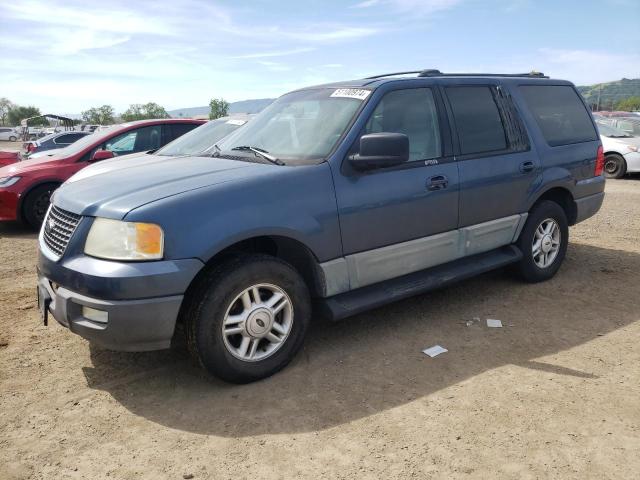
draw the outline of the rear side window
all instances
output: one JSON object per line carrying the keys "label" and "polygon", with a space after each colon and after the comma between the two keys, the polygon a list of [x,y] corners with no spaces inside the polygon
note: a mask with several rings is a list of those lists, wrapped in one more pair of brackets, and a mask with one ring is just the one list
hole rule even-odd
{"label": "rear side window", "polygon": [[176,123],[178,124],[173,124],[169,125],[171,133],[169,137],[168,141],[171,141],[181,136],[199,126],[198,124],[182,123]]}
{"label": "rear side window", "polygon": [[432,159],[441,156],[440,132],[436,107],[432,91],[428,88],[418,88],[414,89],[398,90],[389,92],[384,96],[367,122],[364,134],[385,132],[406,134],[409,139],[410,161]]}
{"label": "rear side window", "polygon": [[520,87],[523,96],[528,107],[540,128],[545,139],[550,146],[557,146],[597,140],[597,133],[585,106],[574,89],[570,86],[540,86],[527,85]]}
{"label": "rear side window", "polygon": [[445,88],[452,109],[460,145],[461,155],[504,150],[508,148],[505,131],[499,111],[490,88],[486,86],[458,86]]}
{"label": "rear side window", "polygon": [[82,137],[82,135],[76,134],[65,134],[67,135],[62,135],[53,140],[57,144],[70,144]]}

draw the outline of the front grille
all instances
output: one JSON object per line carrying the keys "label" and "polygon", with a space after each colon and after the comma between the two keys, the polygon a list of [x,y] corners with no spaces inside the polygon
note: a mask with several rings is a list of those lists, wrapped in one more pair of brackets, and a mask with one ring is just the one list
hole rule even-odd
{"label": "front grille", "polygon": [[52,205],[47,216],[44,221],[43,240],[47,247],[58,256],[62,256],[70,239],[74,232],[82,216],[61,209]]}

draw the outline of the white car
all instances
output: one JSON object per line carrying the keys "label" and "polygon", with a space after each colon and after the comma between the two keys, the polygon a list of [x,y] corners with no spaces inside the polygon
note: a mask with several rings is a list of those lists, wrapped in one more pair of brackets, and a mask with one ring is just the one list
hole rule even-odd
{"label": "white car", "polygon": [[0,141],[16,141],[20,138],[20,134],[13,128],[9,127],[0,127]]}
{"label": "white car", "polygon": [[629,173],[635,173],[640,172],[640,138],[629,133],[606,124],[597,119],[597,124],[602,142],[605,156],[605,173],[608,178],[620,178]]}

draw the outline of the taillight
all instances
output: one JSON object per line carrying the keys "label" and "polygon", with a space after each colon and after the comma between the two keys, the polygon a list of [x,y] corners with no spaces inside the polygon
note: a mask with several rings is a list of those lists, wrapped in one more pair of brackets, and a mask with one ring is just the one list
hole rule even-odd
{"label": "taillight", "polygon": [[603,174],[604,169],[605,159],[604,155],[603,148],[602,146],[598,146],[596,161],[595,165],[594,176],[599,176]]}

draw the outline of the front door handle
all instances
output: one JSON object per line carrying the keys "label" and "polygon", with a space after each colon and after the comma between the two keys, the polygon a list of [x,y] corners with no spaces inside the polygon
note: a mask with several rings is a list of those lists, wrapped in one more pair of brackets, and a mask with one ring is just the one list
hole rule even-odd
{"label": "front door handle", "polygon": [[523,173],[527,173],[532,172],[535,168],[535,164],[531,161],[527,161],[520,164],[520,171]]}
{"label": "front door handle", "polygon": [[427,189],[431,191],[441,190],[448,187],[448,178],[443,175],[438,175],[429,178],[427,182]]}

